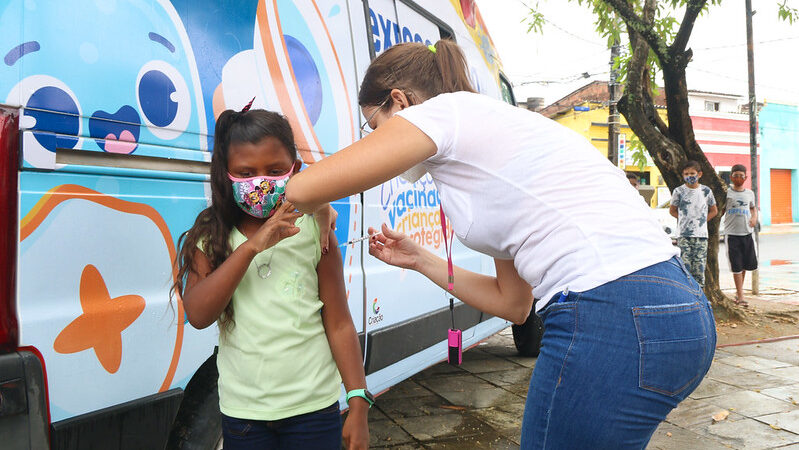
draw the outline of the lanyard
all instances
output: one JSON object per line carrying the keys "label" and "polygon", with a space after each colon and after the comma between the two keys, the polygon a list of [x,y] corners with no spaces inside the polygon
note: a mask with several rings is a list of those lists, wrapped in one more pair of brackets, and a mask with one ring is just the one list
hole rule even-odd
{"label": "lanyard", "polygon": [[448,267],[448,277],[447,288],[450,292],[454,290],[454,272],[452,258],[451,253],[452,249],[451,248],[452,246],[448,244],[447,231],[446,221],[446,217],[443,211],[443,208],[440,203],[440,214],[442,230],[442,233],[445,245],[445,250],[447,255]]}

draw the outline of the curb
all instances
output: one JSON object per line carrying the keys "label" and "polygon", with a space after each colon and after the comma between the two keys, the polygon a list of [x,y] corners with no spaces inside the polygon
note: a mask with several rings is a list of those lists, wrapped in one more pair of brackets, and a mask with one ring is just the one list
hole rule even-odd
{"label": "curb", "polygon": [[750,341],[738,343],[726,344],[716,346],[717,349],[722,348],[740,346],[764,343],[778,342],[781,341],[795,339],[799,338],[799,335],[790,335],[786,336],[771,338],[767,338],[759,340]]}

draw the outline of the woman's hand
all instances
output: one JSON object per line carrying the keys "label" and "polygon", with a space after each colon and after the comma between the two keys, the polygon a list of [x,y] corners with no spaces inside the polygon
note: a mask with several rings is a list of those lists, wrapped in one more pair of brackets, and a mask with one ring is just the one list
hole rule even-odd
{"label": "woman's hand", "polygon": [[326,204],[314,212],[314,217],[318,225],[320,232],[320,242],[322,250],[322,254],[327,254],[329,250],[329,231],[335,231],[336,227],[336,222],[338,214],[330,204]]}
{"label": "woman's hand", "polygon": [[358,400],[356,398],[348,413],[342,429],[342,436],[347,450],[363,450],[368,448],[369,442],[369,434],[367,414],[368,410],[368,405],[364,404],[356,404]]}
{"label": "woman's hand", "polygon": [[[386,224],[382,224],[382,234],[378,234],[371,237],[369,241],[369,254],[388,264],[403,268],[414,270],[418,270],[420,258],[424,250],[421,246],[404,234],[389,229]],[[378,231],[371,227],[368,230],[369,235],[373,235]]]}
{"label": "woman's hand", "polygon": [[296,220],[303,215],[295,210],[294,204],[284,201],[270,218],[264,222],[252,237],[248,239],[247,243],[257,254],[275,245],[282,240],[297,234],[300,230],[295,224]]}

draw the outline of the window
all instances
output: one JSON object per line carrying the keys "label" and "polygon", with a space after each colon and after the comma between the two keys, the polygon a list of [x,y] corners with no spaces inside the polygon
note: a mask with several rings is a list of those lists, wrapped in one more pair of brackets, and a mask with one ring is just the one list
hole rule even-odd
{"label": "window", "polygon": [[512,105],[516,105],[515,99],[512,88],[510,84],[504,75],[500,74],[500,83],[502,98],[504,101]]}
{"label": "window", "polygon": [[709,101],[706,100],[704,104],[705,104],[705,111],[719,111],[720,104],[719,102],[715,102]]}

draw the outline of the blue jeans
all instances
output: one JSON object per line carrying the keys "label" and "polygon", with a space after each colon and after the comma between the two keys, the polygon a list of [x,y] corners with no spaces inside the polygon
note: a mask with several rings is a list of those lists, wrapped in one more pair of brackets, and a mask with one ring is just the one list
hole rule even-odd
{"label": "blue jeans", "polygon": [[340,411],[338,401],[329,407],[313,412],[274,421],[267,421],[240,419],[222,415],[222,421],[224,450],[283,449],[321,449],[340,450],[342,443],[342,428]]}
{"label": "blue jeans", "polygon": [[711,308],[701,289],[678,258],[674,257],[582,293],[570,293],[564,302],[549,304],[541,313],[545,328],[541,350],[531,379],[522,427],[521,448],[526,449],[644,449],[658,425],[674,407],[697,387],[710,367],[716,344],[715,324]]}

